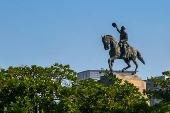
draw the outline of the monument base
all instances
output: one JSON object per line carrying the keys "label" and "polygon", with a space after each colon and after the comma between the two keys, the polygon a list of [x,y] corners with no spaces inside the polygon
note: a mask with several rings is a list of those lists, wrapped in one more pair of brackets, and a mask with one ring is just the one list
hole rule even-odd
{"label": "monument base", "polygon": [[[110,73],[111,75],[112,76],[116,78],[122,79],[122,81],[126,80],[130,83],[131,83],[135,84],[133,85],[139,88],[139,92],[141,92],[142,93],[144,88],[145,90],[146,88],[146,82],[142,81],[142,78],[137,76],[138,75],[130,75],[122,74],[114,73]],[[105,84],[106,88],[107,87],[110,85],[114,84],[114,82],[110,81],[109,82],[109,78],[104,78],[106,77],[102,76],[101,75],[100,80],[97,81],[100,83]]]}

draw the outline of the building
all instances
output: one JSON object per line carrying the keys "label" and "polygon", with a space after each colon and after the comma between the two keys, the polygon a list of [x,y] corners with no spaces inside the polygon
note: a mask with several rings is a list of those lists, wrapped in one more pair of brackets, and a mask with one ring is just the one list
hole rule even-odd
{"label": "building", "polygon": [[[95,80],[96,81],[100,80],[100,76],[104,76],[105,70],[87,70],[85,71],[79,72],[77,76],[79,80],[85,80],[87,78],[91,78]],[[133,75],[131,74],[135,71],[124,71],[126,72],[118,71],[113,71],[116,73],[122,74]]]}
{"label": "building", "polygon": [[[154,87],[153,83],[149,81],[148,80],[148,79],[153,79],[157,78],[166,80],[166,79],[170,77],[170,76],[160,76],[154,77],[156,76],[150,76],[152,77],[147,77],[147,80],[143,80],[144,81],[146,82],[146,89],[150,89],[149,88],[153,90],[157,90],[161,89],[161,86]],[[149,104],[152,105],[153,105],[160,102],[162,100],[158,99],[151,99]]]}

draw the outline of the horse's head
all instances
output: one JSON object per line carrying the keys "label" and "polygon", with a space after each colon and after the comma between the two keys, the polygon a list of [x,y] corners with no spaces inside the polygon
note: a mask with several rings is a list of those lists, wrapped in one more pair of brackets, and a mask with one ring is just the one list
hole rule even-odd
{"label": "horse's head", "polygon": [[102,41],[104,46],[104,49],[107,50],[109,49],[110,39],[106,36],[108,35],[103,35],[105,36],[100,36],[102,37]]}

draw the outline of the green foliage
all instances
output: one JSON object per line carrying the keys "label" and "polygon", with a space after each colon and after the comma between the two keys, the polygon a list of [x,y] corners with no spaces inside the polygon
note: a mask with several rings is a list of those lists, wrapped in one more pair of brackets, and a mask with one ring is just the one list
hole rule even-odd
{"label": "green foliage", "polygon": [[[153,90],[149,89],[144,91],[145,94],[147,94],[148,98],[159,99],[162,101],[156,104],[151,107],[152,111],[155,111],[155,113],[160,112],[160,113],[165,112],[169,112],[170,110],[170,78],[163,79],[155,78],[153,79],[148,80],[151,81],[153,83],[154,87],[158,87],[158,90]],[[162,75],[165,75],[170,76],[170,71],[169,71],[162,72]]]}
{"label": "green foliage", "polygon": [[[55,101],[55,96],[59,98],[63,97],[64,96],[60,94],[62,88],[61,83],[64,78],[66,78],[71,81],[75,83],[78,81],[78,78],[76,77],[77,73],[70,69],[69,68],[69,64],[64,66],[60,64],[56,63],[50,67],[44,67],[44,68],[39,66],[33,65],[30,67],[26,66],[20,67],[11,67],[11,66],[6,70],[1,68],[0,75],[0,112],[5,112],[3,111],[10,112],[34,112],[38,102],[41,111],[48,112],[56,111],[57,109],[57,105]],[[36,94],[40,94],[41,95],[36,95]],[[53,78],[54,80],[51,79]]]}
{"label": "green foliage", "polygon": [[[76,77],[77,73],[70,69],[68,64],[64,66],[60,64],[56,63],[50,67],[42,67],[34,65],[30,67],[26,66],[18,67],[10,67],[6,70],[1,68],[0,75],[0,112],[6,112],[23,113],[34,112],[38,103],[39,105],[39,109],[40,113],[54,113],[58,112],[59,113],[63,112],[66,113],[92,113],[109,112],[114,113],[121,112],[119,113],[144,112],[150,112],[150,108],[146,102],[147,101],[133,84],[121,80],[116,78],[111,78],[110,80],[115,82],[115,84],[108,86],[110,87],[105,87],[105,85],[99,83],[89,78],[85,80],[78,81],[78,78]],[[70,87],[62,86],[61,82],[66,79],[71,81]],[[58,103],[54,100],[57,98],[60,100]]]}
{"label": "green foliage", "polygon": [[156,104],[150,107],[150,108],[152,112],[153,113],[169,113],[170,109],[170,105],[167,104],[167,103],[159,102],[161,103],[156,103]]}
{"label": "green foliage", "polygon": [[138,92],[139,88],[136,88],[133,84],[129,83],[125,80],[123,84],[121,79],[111,77],[113,78],[109,79],[115,82],[115,84],[108,86],[110,87],[105,87],[105,85],[99,83],[90,78],[83,80],[79,81],[79,84],[75,85],[68,89],[72,91],[71,93],[67,95],[67,98],[62,99],[60,103],[59,104],[60,108],[62,108],[60,112],[64,111],[71,112],[91,113],[100,112],[110,112],[114,113],[121,112],[119,113],[125,112],[123,113],[138,112],[148,112],[151,110],[146,102],[149,99],[145,99],[139,91]]}
{"label": "green foliage", "polygon": [[101,112],[101,111],[117,113],[118,112],[126,112],[124,113],[131,112],[145,112],[149,110],[149,107],[147,103],[146,104],[147,99],[145,99],[142,95],[134,85],[125,81],[126,82],[122,84],[120,83],[115,83],[115,84],[108,87],[106,87],[102,84],[100,84],[92,79],[91,78],[87,78],[89,79],[79,81],[79,85],[75,85],[68,89],[69,91],[69,89],[72,91],[68,96],[70,95],[70,99],[69,97],[63,98],[59,104],[60,112],[64,111],[71,112],[91,113],[96,112]]}

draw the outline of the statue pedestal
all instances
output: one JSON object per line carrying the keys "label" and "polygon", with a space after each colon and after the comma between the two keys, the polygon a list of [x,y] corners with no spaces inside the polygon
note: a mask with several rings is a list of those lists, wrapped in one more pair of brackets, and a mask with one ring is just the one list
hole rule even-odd
{"label": "statue pedestal", "polygon": [[[145,90],[146,88],[146,82],[142,81],[142,78],[137,76],[138,75],[131,75],[121,74],[115,73],[111,73],[113,77],[118,78],[124,80],[122,81],[127,80],[129,82],[134,84],[134,86],[138,87],[140,92],[142,93],[144,88]],[[102,76],[101,76],[99,81],[98,79],[98,82],[106,85],[107,88],[110,84],[111,85],[115,83],[111,81],[109,81],[109,78],[104,78],[106,77]]]}

